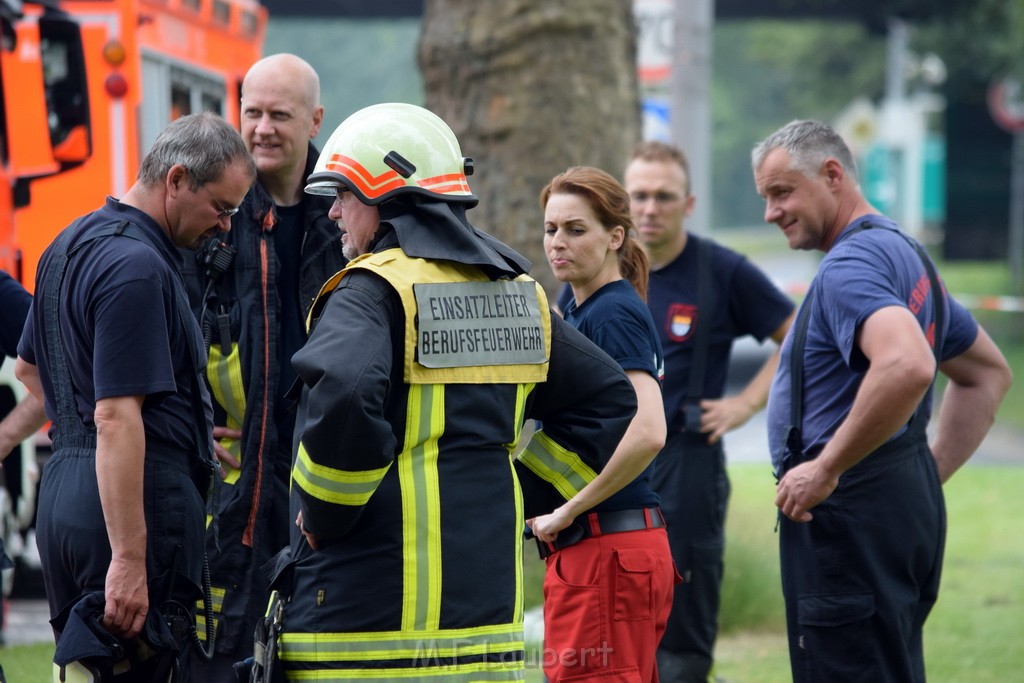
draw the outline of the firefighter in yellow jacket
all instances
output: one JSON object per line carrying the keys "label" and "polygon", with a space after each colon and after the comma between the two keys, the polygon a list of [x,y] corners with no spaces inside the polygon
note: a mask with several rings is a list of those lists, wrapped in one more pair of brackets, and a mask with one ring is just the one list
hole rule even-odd
{"label": "firefighter in yellow jacket", "polygon": [[529,261],[468,223],[465,210],[477,204],[466,177],[473,169],[448,126],[430,111],[407,104],[382,104],[363,109],[342,122],[325,146],[305,191],[336,197],[330,216],[340,223],[348,266],[325,284],[310,313],[310,340],[292,359],[303,386],[298,410],[291,500],[298,528],[274,585],[285,598],[276,661],[288,680],[420,680],[499,681],[523,678],[523,497],[512,463],[524,420],[534,418],[543,422],[525,456],[532,470],[560,489],[575,490],[594,477],[594,465],[612,453],[635,410],[635,395],[615,362],[550,312],[542,288],[526,276]]}

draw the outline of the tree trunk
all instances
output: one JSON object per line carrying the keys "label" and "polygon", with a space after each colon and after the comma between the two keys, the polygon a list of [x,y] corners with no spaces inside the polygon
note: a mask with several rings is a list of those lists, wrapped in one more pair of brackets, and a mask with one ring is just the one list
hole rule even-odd
{"label": "tree trunk", "polygon": [[476,160],[476,173],[468,180],[481,204],[469,214],[472,222],[533,260],[532,275],[554,293],[556,285],[542,251],[543,222],[538,200],[540,190],[553,176],[574,165],[597,166],[620,178],[632,144],[640,139],[640,115],[636,65],[636,39],[631,0],[503,0],[499,2],[472,0],[426,0],[419,46],[419,61],[426,93],[426,106],[449,124],[460,141],[463,154]]}

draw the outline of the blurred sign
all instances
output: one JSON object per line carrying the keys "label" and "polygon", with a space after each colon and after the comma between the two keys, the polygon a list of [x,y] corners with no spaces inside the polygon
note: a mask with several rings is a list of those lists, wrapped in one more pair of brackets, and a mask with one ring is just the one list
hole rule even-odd
{"label": "blurred sign", "polygon": [[671,142],[670,109],[670,103],[663,98],[652,96],[643,99],[641,103],[643,136],[643,140],[655,140],[665,142]]}
{"label": "blurred sign", "polygon": [[1008,77],[991,82],[988,91],[988,106],[991,114],[996,123],[1004,130],[1010,133],[1016,133],[1024,131],[1024,85],[1015,78]]}
{"label": "blurred sign", "polygon": [[642,88],[649,88],[661,85],[667,85],[671,69],[674,22],[674,0],[634,0],[633,9],[638,31],[637,62],[639,79]]}

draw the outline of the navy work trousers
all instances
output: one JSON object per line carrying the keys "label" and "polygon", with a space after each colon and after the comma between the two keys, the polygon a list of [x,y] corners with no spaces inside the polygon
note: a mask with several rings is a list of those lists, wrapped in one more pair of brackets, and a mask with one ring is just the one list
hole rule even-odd
{"label": "navy work trousers", "polygon": [[706,681],[713,662],[713,651],[717,633],[722,579],[724,570],[724,529],[730,486],[725,466],[725,455],[721,443],[707,445],[706,435],[687,432],[670,432],[665,446],[656,458],[652,486],[661,498],[661,508],[666,520],[671,554],[684,583],[675,587],[672,608],[658,654],[659,673],[662,683],[688,683],[692,681]]}
{"label": "navy work trousers", "polygon": [[925,682],[922,642],[922,626],[937,598],[946,530],[945,505],[935,463],[923,436],[876,451],[845,473],[831,496],[813,509],[813,521],[796,524],[783,516],[780,527],[780,558],[793,680],[797,683],[816,681],[845,682]]}

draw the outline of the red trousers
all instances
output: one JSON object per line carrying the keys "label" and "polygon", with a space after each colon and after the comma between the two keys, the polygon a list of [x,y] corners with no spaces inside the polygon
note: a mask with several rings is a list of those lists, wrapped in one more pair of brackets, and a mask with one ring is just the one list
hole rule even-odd
{"label": "red trousers", "polygon": [[655,654],[665,629],[672,602],[674,584],[681,581],[672,561],[665,528],[657,528],[615,533],[590,538],[549,555],[544,585],[544,612],[545,642],[542,664],[548,682],[645,683],[658,681]]}

